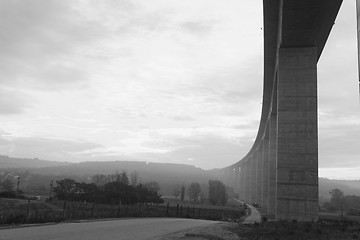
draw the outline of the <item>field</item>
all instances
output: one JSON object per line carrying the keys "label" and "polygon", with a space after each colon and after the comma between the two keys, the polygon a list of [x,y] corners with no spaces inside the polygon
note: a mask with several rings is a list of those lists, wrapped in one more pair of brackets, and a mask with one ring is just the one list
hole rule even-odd
{"label": "field", "polygon": [[[334,220],[334,221],[338,220],[342,220],[342,218],[339,213],[320,212],[319,214],[319,218],[326,221],[327,220]],[[358,222],[360,223],[360,216],[356,216],[346,215],[345,218],[347,220]]]}
{"label": "field", "polygon": [[34,223],[53,222],[57,222],[62,220],[62,209],[54,205],[41,201],[30,200],[20,199],[0,199],[0,225],[5,225],[23,223]]}
{"label": "field", "polygon": [[241,225],[235,228],[231,229],[231,231],[238,235],[241,239],[256,240],[266,239],[267,240],[289,240],[287,239],[296,240],[341,240],[360,239],[360,223],[352,221],[332,220],[323,220],[318,222],[298,222],[290,221],[268,222],[258,223],[251,225]]}
{"label": "field", "polygon": [[289,240],[287,239],[296,240],[341,240],[360,239],[360,216],[348,216],[342,217],[336,214],[321,212],[319,215],[319,220],[312,222],[283,221],[265,221],[261,223],[257,223],[248,225],[240,225],[236,227],[232,227],[230,230],[242,239],[251,240]]}

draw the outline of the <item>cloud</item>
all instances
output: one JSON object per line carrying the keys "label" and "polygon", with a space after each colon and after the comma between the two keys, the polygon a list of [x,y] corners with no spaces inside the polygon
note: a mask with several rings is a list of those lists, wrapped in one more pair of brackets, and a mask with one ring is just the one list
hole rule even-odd
{"label": "cloud", "polygon": [[82,15],[73,9],[68,1],[55,1],[31,0],[23,2],[19,1],[9,1],[5,0],[0,2],[0,27],[2,30],[0,34],[0,43],[2,47],[0,51],[0,65],[1,79],[0,83],[15,87],[20,86],[23,88],[37,88],[49,90],[58,89],[63,85],[85,80],[87,78],[86,70],[80,68],[79,60],[82,58],[77,53],[81,47],[84,48],[91,46],[92,42],[103,38],[106,32],[99,24],[82,19]]}
{"label": "cloud", "polygon": [[59,160],[63,161],[72,160],[78,158],[77,154],[86,151],[103,147],[100,144],[84,141],[66,140],[50,138],[38,137],[21,137],[7,136],[2,138],[3,141],[0,142],[0,147],[1,151],[7,155],[18,157],[35,157],[48,160]]}
{"label": "cloud", "polygon": [[198,35],[201,34],[201,35],[210,33],[212,31],[214,23],[197,21],[189,21],[181,24],[181,28],[182,28],[186,31],[192,34]]}
{"label": "cloud", "polygon": [[360,163],[358,162],[359,154],[358,142],[360,138],[360,115],[358,114],[346,115],[346,116],[331,114],[327,114],[325,119],[320,118],[320,120],[323,124],[319,130],[319,162],[321,167],[341,167],[356,166],[360,167]]}
{"label": "cloud", "polygon": [[335,179],[354,180],[359,180],[359,177],[360,167],[350,167],[352,168],[346,167],[335,167],[333,168],[320,168],[319,171],[319,176],[331,179]]}
{"label": "cloud", "polygon": [[[1,152],[15,153],[27,157],[40,157],[45,159],[70,160],[127,158],[153,161],[188,162],[206,168],[223,167],[241,159],[250,149],[257,132],[261,111],[263,72],[263,47],[261,1],[251,1],[245,5],[240,1],[219,2],[206,0],[186,1],[167,0],[137,1],[126,0],[112,1],[32,0],[22,1],[2,0],[0,4],[0,80],[0,113],[3,123],[2,127],[8,132],[0,138]],[[358,139],[358,88],[356,40],[354,2],[344,2],[340,13],[318,65],[319,95],[319,159],[321,167],[334,167],[342,164],[355,165],[354,160],[358,155],[354,146]]]}
{"label": "cloud", "polygon": [[24,112],[27,108],[31,107],[31,102],[32,98],[28,95],[21,91],[11,90],[6,89],[0,87],[0,115],[7,115],[20,114]]}
{"label": "cloud", "polygon": [[181,115],[177,116],[173,116],[169,118],[172,119],[176,121],[194,121],[194,119],[192,117],[184,115]]}

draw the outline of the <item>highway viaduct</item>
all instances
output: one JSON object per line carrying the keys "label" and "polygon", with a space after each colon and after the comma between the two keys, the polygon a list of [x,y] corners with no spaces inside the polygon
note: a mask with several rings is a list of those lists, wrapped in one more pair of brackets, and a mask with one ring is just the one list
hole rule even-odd
{"label": "highway viaduct", "polygon": [[261,211],[271,219],[294,219],[302,221],[318,219],[318,135],[317,92],[317,63],[320,57],[343,0],[263,0],[264,32],[264,70],[262,112],[258,133],[252,148],[241,160],[230,166],[219,170],[219,178],[239,195],[239,199],[247,203],[256,203],[261,207]]}

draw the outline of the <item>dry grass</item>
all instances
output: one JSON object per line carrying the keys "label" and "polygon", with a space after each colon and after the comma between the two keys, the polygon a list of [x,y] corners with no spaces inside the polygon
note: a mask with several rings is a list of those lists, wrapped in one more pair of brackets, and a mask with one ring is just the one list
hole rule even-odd
{"label": "dry grass", "polygon": [[360,239],[360,223],[358,222],[346,220],[322,220],[318,222],[304,222],[288,221],[270,222],[258,223],[251,225],[241,225],[232,229],[241,239],[256,240],[286,240],[290,239],[295,240],[317,240],[321,239],[328,240],[337,240]]}

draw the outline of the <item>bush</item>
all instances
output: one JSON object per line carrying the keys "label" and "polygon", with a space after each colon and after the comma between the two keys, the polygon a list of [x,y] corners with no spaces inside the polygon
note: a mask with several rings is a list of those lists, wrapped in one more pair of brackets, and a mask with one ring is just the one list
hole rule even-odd
{"label": "bush", "polygon": [[16,198],[17,196],[15,192],[11,192],[3,191],[5,192],[0,192],[0,198]]}
{"label": "bush", "polygon": [[356,216],[360,216],[360,209],[351,208],[347,213],[349,215]]}

